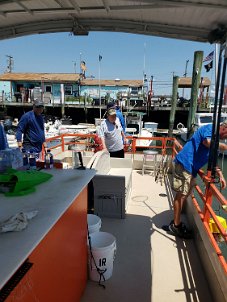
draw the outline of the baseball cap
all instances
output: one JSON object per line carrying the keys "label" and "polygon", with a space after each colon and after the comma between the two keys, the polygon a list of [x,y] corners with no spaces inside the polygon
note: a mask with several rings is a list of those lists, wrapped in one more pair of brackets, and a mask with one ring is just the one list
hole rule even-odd
{"label": "baseball cap", "polygon": [[110,115],[116,115],[116,110],[114,108],[110,108],[109,110],[108,108],[107,114]]}
{"label": "baseball cap", "polygon": [[36,107],[44,107],[44,104],[42,100],[38,99],[34,99],[33,105]]}

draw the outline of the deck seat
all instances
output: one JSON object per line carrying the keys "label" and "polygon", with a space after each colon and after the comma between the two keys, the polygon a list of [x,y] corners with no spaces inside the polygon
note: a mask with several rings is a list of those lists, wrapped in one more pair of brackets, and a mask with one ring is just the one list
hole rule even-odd
{"label": "deck seat", "polygon": [[124,158],[110,158],[109,152],[105,151],[98,151],[91,159],[87,166],[89,168],[93,168],[97,170],[97,172],[92,181],[93,182],[94,198],[94,213],[99,216],[102,217],[125,218],[125,214],[127,207],[127,201],[129,200],[132,184],[132,160]]}

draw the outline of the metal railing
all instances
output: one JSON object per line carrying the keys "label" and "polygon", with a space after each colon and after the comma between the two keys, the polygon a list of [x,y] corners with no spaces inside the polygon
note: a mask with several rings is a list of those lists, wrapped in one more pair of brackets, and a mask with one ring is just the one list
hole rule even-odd
{"label": "metal railing", "polygon": [[[197,199],[193,193],[192,196],[192,200],[196,210],[200,217],[211,243],[224,271],[227,275],[227,263],[225,258],[218,244],[218,242],[215,238],[209,226],[210,218],[212,218],[215,224],[219,231],[219,234],[224,242],[227,243],[227,235],[226,231],[220,222],[215,212],[212,207],[214,199],[222,206],[227,206],[227,201],[225,197],[221,193],[215,184],[215,180],[211,176],[210,170],[206,173],[200,169],[198,174],[201,178],[205,184],[205,192],[203,192],[199,185],[196,185],[195,188],[201,201],[203,205],[202,210]],[[183,148],[175,138],[173,141],[173,157]]]}

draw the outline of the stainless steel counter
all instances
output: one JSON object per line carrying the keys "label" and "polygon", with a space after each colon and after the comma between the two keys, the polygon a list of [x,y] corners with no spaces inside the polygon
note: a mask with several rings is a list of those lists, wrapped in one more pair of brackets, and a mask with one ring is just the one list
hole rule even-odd
{"label": "stainless steel counter", "polygon": [[75,199],[86,186],[95,174],[95,170],[91,169],[83,170],[57,170],[53,169],[46,172],[53,174],[53,177],[45,183],[36,186],[36,192],[22,197],[6,197],[2,194],[0,194],[0,221],[5,220],[21,211],[26,212],[34,210],[38,210],[38,215],[29,221],[27,228],[22,231],[18,232],[0,233],[0,290],[36,247],[48,232],[56,223],[69,207]]}

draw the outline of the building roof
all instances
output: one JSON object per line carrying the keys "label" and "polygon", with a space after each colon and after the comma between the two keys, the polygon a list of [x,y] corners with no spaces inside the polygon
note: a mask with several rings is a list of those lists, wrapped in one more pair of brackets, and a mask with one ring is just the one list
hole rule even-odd
{"label": "building roof", "polygon": [[0,81],[27,81],[56,82],[75,82],[79,81],[80,77],[80,74],[62,73],[5,73],[1,75],[0,76]]}
{"label": "building roof", "polygon": [[[120,86],[135,87],[139,87],[143,86],[143,81],[141,80],[120,80],[116,79],[118,80],[100,80],[100,85],[103,86]],[[82,86],[99,86],[99,80],[97,79],[85,79],[80,82]]]}
{"label": "building roof", "polygon": [[[192,78],[190,77],[181,77],[180,79],[179,77],[178,84],[178,88],[191,88],[192,82]],[[200,79],[202,79],[202,85],[199,86],[208,87],[211,85],[211,82],[209,78],[205,77]]]}
{"label": "building roof", "polygon": [[[0,76],[0,81],[28,81],[49,82],[61,82],[74,83],[80,81],[80,74],[66,73],[5,73]],[[116,86],[139,87],[143,87],[143,80],[121,80],[117,79],[113,80],[103,80],[93,79],[84,79],[79,83],[83,86],[99,86],[99,84],[102,86]],[[180,77],[178,83],[178,88],[190,88],[192,83],[192,77]],[[209,87],[211,84],[210,78],[204,77],[202,80],[203,87]]]}
{"label": "building roof", "polygon": [[209,34],[214,30],[226,31],[227,25],[227,4],[226,0],[136,0],[98,0],[94,1],[88,0],[44,0],[40,1],[36,0],[0,0],[0,39],[14,38],[26,35],[61,32],[69,32],[75,35],[86,35],[91,31],[98,31],[121,32],[141,34],[196,41],[206,42],[208,41],[213,42],[218,35],[217,33]]}

